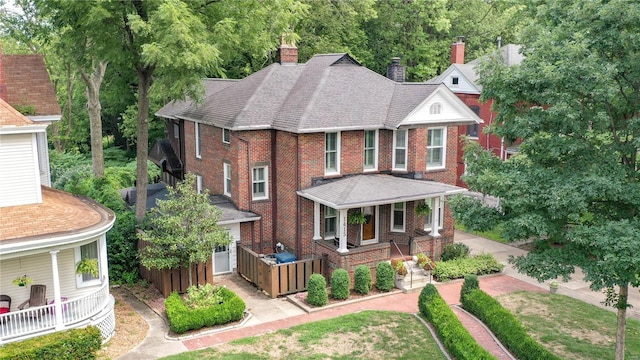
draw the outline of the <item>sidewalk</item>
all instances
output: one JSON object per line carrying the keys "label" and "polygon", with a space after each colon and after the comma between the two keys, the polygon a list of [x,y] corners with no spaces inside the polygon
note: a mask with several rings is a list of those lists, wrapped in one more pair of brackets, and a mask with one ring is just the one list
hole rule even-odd
{"label": "sidewalk", "polygon": [[[150,329],[146,339],[129,353],[117,359],[153,359],[168,355],[212,346],[248,336],[260,335],[304,323],[336,317],[350,313],[366,310],[387,310],[414,313],[419,312],[417,304],[419,293],[400,293],[310,313],[306,313],[283,298],[271,299],[235,274],[216,277],[217,283],[227,286],[245,300],[248,311],[253,315],[244,326],[230,330],[178,340],[166,338],[167,327],[162,318],[139,302],[133,307],[150,323]],[[524,255],[525,251],[512,246],[495,242],[478,236],[456,231],[455,240],[469,246],[472,254],[485,253],[492,253],[498,260],[506,265],[503,274],[481,277],[480,284],[482,289],[493,296],[520,290],[548,292],[548,285],[518,273],[507,263],[508,256]],[[576,274],[573,280],[567,283],[561,283],[558,293],[572,297],[603,308],[604,294],[590,290],[587,284],[582,281],[582,274]],[[480,328],[468,322],[466,324],[480,343],[499,358],[506,358],[500,354],[505,352]],[[451,305],[459,304],[459,293],[462,281],[459,280],[436,285],[443,298]],[[634,306],[628,310],[629,317],[640,320],[640,292],[635,288],[630,290],[629,302]]]}

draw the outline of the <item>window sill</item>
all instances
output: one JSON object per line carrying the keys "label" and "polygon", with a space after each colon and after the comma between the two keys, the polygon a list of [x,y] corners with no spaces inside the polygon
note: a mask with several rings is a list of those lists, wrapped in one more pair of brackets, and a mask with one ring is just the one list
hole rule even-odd
{"label": "window sill", "polygon": [[[257,198],[252,198],[252,202],[260,203],[261,202],[265,202],[269,201],[269,198],[267,197],[255,197]],[[230,196],[229,194],[228,196]]]}

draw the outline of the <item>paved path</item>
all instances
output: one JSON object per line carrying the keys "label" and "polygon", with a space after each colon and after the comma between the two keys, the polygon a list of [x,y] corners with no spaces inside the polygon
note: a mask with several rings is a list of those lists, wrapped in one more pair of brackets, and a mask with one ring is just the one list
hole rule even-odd
{"label": "paved path", "polygon": [[[244,337],[264,334],[304,323],[331,318],[354,312],[366,310],[388,310],[412,313],[418,313],[417,301],[419,293],[404,294],[400,293],[315,312],[308,314],[283,298],[271,299],[236,275],[216,277],[217,282],[227,286],[240,295],[247,304],[247,308],[254,316],[242,327],[213,334],[199,336],[178,341],[165,338],[168,329],[161,317],[136,300],[127,300],[150,324],[149,334],[142,344],[118,359],[152,359],[189,350],[193,350],[216,345]],[[506,260],[511,255],[517,256],[526,252],[512,246],[494,242],[481,237],[456,231],[456,242],[466,243],[474,254],[483,253],[492,253],[500,261],[507,265],[501,275],[481,277],[480,286],[484,291],[493,296],[520,290],[548,292],[548,286],[518,273],[507,264]],[[589,290],[588,285],[581,281],[583,275],[578,272],[570,283],[561,283],[558,293],[574,297],[583,301],[602,307],[603,294]],[[463,321],[480,344],[500,359],[510,359],[502,347],[494,340],[484,327],[467,318]],[[459,280],[448,283],[436,285],[440,293],[448,304],[453,305],[459,304],[459,292],[463,281]],[[634,307],[629,310],[629,317],[640,319],[640,291],[631,288],[629,300]]]}

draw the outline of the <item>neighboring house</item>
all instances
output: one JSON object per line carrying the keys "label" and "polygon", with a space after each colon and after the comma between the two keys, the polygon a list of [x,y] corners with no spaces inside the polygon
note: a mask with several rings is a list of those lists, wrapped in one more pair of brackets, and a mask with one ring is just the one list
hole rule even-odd
{"label": "neighboring house", "polygon": [[[181,180],[185,172],[197,174],[199,187],[208,189],[219,198],[224,198],[240,211],[258,215],[259,219],[240,222],[240,243],[260,254],[274,253],[279,242],[299,260],[328,254],[329,269],[343,268],[352,273],[357,265],[363,264],[374,268],[378,262],[389,259],[393,250],[404,249],[404,256],[421,250],[438,259],[443,245],[453,241],[454,226],[450,211],[444,200],[449,195],[466,190],[455,186],[458,126],[479,123],[480,119],[443,84],[404,83],[404,69],[395,58],[388,70],[388,78],[367,69],[347,54],[316,55],[306,63],[299,65],[296,46],[282,44],[279,50],[279,61],[241,80],[205,79],[206,96],[201,105],[187,101],[169,103],[155,114],[166,119],[167,138],[154,146],[150,158],[164,170],[163,179],[169,183]],[[414,208],[426,202],[435,210],[426,216],[417,215]],[[360,211],[366,220],[365,224],[349,224],[349,217]]]}
{"label": "neighboring house", "polygon": [[[492,124],[496,114],[491,111],[492,100],[482,103],[479,100],[482,90],[482,85],[478,83],[479,77],[475,68],[486,57],[482,57],[464,64],[465,48],[465,43],[460,39],[451,45],[451,64],[441,75],[429,81],[444,84],[452,91],[475,113],[482,119],[485,123],[468,125],[459,127],[459,135],[465,135],[470,139],[479,143],[483,148],[492,152],[504,160],[517,151],[517,147],[513,144],[506,144],[504,139],[492,134],[486,134],[483,129]],[[510,44],[499,48],[500,54],[506,65],[510,66],[519,64],[523,58],[518,45]],[[460,140],[457,151],[457,186],[467,186],[460,178],[465,173],[465,164],[463,158],[462,144]]]}
{"label": "neighboring house", "polygon": [[[99,327],[104,338],[108,339],[115,331],[114,302],[109,289],[105,233],[114,225],[114,213],[91,200],[50,188],[46,130],[51,121],[60,119],[60,110],[42,58],[38,55],[3,55],[0,50],[0,293],[0,308],[10,308],[0,315],[0,344],[16,341],[66,329],[95,325]],[[76,274],[76,263],[85,258],[98,259],[99,275],[95,277],[88,274]],[[30,295],[35,285],[44,285],[44,304],[40,304]],[[20,286],[13,284],[13,279],[25,276],[32,280],[32,285]],[[14,104],[30,115],[24,116],[10,104]],[[32,301],[20,309],[27,299]]]}

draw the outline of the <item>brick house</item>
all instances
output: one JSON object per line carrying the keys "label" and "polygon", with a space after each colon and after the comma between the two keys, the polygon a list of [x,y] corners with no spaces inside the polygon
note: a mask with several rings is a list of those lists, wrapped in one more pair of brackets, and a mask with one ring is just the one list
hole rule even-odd
{"label": "brick house", "polygon": [[[486,134],[483,129],[492,124],[496,114],[491,111],[492,100],[483,103],[479,100],[482,90],[482,85],[478,82],[479,78],[475,68],[486,57],[482,57],[466,63],[464,62],[465,52],[465,44],[461,38],[451,45],[451,65],[441,74],[429,82],[441,83],[448,87],[454,93],[475,113],[485,122],[460,126],[457,132],[461,135],[466,135],[470,140],[478,142],[484,149],[492,152],[504,160],[517,151],[517,147],[513,144],[506,144],[503,139],[493,134]],[[524,57],[519,51],[521,46],[509,44],[499,48],[499,54],[507,65],[518,65]],[[468,186],[460,179],[465,171],[465,164],[463,158],[463,142],[459,141],[457,151],[457,185],[464,187]]]}
{"label": "brick house", "polygon": [[[466,190],[455,186],[458,126],[481,123],[480,119],[443,84],[404,82],[404,69],[395,58],[384,77],[364,67],[347,54],[316,55],[304,64],[297,63],[297,47],[283,44],[279,49],[279,61],[241,80],[205,79],[206,97],[202,103],[171,102],[155,114],[165,119],[167,138],[156,144],[150,153],[151,159],[163,169],[163,180],[168,183],[179,181],[186,172],[197,174],[198,186],[228,199],[240,213],[256,214],[257,218],[240,222],[240,243],[259,253],[273,253],[278,242],[299,259],[328,254],[330,269],[344,268],[352,273],[357,265],[364,264],[372,267],[399,251],[406,255],[421,251],[439,259],[443,244],[453,242],[453,220],[445,200],[448,195]],[[415,206],[426,203],[433,210],[427,216],[415,214]],[[358,212],[367,221],[362,225],[349,223],[349,218]]]}

